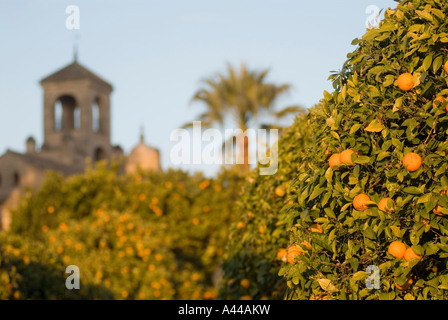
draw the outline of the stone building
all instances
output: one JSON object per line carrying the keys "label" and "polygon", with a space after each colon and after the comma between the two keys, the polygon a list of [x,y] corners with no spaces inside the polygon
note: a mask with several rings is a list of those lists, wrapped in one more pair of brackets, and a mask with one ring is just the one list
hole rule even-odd
{"label": "stone building", "polygon": [[[42,79],[40,83],[43,90],[44,134],[44,140],[40,149],[36,149],[36,142],[33,137],[29,137],[26,142],[26,153],[24,154],[8,150],[0,158],[0,220],[2,229],[7,229],[11,221],[11,211],[18,203],[21,192],[27,188],[38,189],[48,169],[67,175],[84,172],[86,159],[97,161],[105,159],[118,158],[124,156],[122,147],[111,145],[110,96],[112,89],[112,85],[79,64],[76,59],[71,64]],[[126,173],[134,173],[139,167],[144,170],[160,170],[160,159],[158,150],[145,145],[142,136],[140,142],[125,159],[124,167]]]}

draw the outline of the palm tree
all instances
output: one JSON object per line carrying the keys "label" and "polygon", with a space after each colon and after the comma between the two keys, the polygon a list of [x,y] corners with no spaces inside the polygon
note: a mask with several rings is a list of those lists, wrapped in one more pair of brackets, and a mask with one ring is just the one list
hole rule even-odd
{"label": "palm tree", "polygon": [[[206,106],[206,111],[199,116],[202,126],[209,127],[217,125],[223,128],[229,119],[244,133],[250,126],[254,128],[279,128],[279,126],[271,123],[259,124],[259,119],[261,115],[266,115],[272,118],[279,119],[292,114],[297,114],[305,109],[298,106],[290,106],[279,111],[274,110],[275,104],[278,97],[286,93],[290,90],[290,84],[284,84],[278,85],[266,82],[266,80],[269,70],[254,71],[250,70],[242,63],[238,72],[230,65],[227,66],[227,74],[217,73],[214,77],[202,80],[203,87],[198,90],[192,98],[192,102],[200,102]],[[248,170],[250,166],[248,154],[249,148],[247,135],[243,139],[239,139],[238,149],[240,156],[243,155],[243,169]],[[193,123],[188,123],[183,127],[189,127]],[[239,137],[231,137],[232,141]]]}

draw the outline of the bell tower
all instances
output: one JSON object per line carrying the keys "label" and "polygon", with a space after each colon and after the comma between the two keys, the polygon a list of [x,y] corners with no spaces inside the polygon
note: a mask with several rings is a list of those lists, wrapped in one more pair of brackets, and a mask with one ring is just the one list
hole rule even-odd
{"label": "bell tower", "polygon": [[44,141],[41,154],[46,157],[60,161],[68,165],[83,166],[87,157],[95,161],[105,159],[113,155],[114,150],[110,143],[110,96],[113,86],[78,63],[76,55],[74,61],[67,66],[46,77],[40,81],[43,91],[44,125]]}

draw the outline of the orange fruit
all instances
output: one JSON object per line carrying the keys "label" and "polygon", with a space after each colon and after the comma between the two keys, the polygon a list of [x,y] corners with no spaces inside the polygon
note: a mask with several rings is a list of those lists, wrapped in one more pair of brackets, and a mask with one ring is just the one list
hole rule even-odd
{"label": "orange fruit", "polygon": [[293,245],[288,248],[287,257],[287,261],[291,264],[295,264],[295,258],[299,255],[303,254],[302,250],[299,246]]}
{"label": "orange fruit", "polygon": [[410,246],[406,251],[404,255],[404,257],[406,261],[410,261],[413,258],[421,259],[421,257],[416,254],[412,249]]}
{"label": "orange fruit", "polygon": [[[442,96],[438,96],[433,102],[433,106],[435,109],[438,105],[441,106],[443,105],[446,99]],[[445,109],[448,111],[448,104]],[[435,102],[439,102],[438,104]]]}
{"label": "orange fruit", "polygon": [[365,194],[358,194],[353,200],[353,204],[354,208],[358,211],[363,211],[369,208],[367,206],[365,203],[370,200],[369,196]]}
{"label": "orange fruit", "polygon": [[399,241],[394,241],[389,245],[388,249],[388,253],[389,253],[396,258],[400,259],[404,257],[406,250],[406,245],[403,243]]}
{"label": "orange fruit", "polygon": [[[379,202],[378,207],[378,209],[384,212],[389,212],[394,210],[395,205],[392,199],[388,198],[384,198]],[[390,200],[392,201],[392,205],[390,208],[388,205],[388,201]]]}
{"label": "orange fruit", "polygon": [[323,233],[323,229],[322,226],[321,226],[318,224],[314,224],[310,227],[310,231],[312,232]]}
{"label": "orange fruit", "polygon": [[284,196],[285,193],[284,188],[280,187],[277,187],[275,190],[275,194],[280,197]]}
{"label": "orange fruit", "polygon": [[412,89],[414,85],[414,79],[412,74],[408,73],[404,73],[399,76],[397,82],[399,88],[404,91],[408,91]]}
{"label": "orange fruit", "polygon": [[242,279],[240,283],[241,286],[247,289],[248,288],[250,287],[250,280],[246,279]]}
{"label": "orange fruit", "polygon": [[406,283],[401,286],[399,285],[395,282],[394,283],[394,284],[399,290],[404,291],[408,290],[411,286],[413,282],[413,279],[410,277],[406,282]]}
{"label": "orange fruit", "polygon": [[286,249],[282,248],[278,250],[277,254],[277,258],[283,261],[286,261],[287,257],[287,253],[288,253]]}
{"label": "orange fruit", "polygon": [[245,224],[241,221],[240,220],[237,224],[237,228],[240,229],[244,228],[245,226]]}
{"label": "orange fruit", "polygon": [[332,169],[335,166],[339,165],[341,163],[340,154],[341,153],[336,153],[331,156],[330,155],[329,161],[329,165]]}
{"label": "orange fruit", "polygon": [[447,74],[448,72],[448,61],[447,61],[444,66],[444,69]]}
{"label": "orange fruit", "polygon": [[345,149],[347,150],[342,151],[340,155],[340,160],[342,163],[353,164],[351,157],[352,154],[355,153],[354,151],[350,149]]}
{"label": "orange fruit", "polygon": [[406,154],[403,159],[403,164],[406,169],[411,172],[418,170],[421,166],[422,162],[422,159],[417,153],[411,152],[407,154]]}

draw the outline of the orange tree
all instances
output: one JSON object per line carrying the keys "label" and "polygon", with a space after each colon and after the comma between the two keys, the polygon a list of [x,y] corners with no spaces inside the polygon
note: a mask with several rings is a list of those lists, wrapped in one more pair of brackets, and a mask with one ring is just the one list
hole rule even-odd
{"label": "orange tree", "polygon": [[[298,252],[280,271],[288,286],[288,299],[448,299],[448,245],[447,150],[448,116],[444,97],[448,94],[448,69],[443,67],[448,59],[448,2],[436,0],[402,0],[395,10],[388,9],[378,28],[369,29],[361,39],[354,39],[357,49],[349,55],[341,73],[332,76],[334,93],[324,92],[324,109],[310,110],[314,143],[308,147],[301,167],[292,182],[292,193],[295,198],[294,206],[286,210],[293,221],[290,245],[299,246]],[[389,245],[395,241],[401,242],[408,248],[403,258],[388,253]],[[328,149],[332,155],[340,153],[341,163],[330,168]],[[380,200],[388,198],[379,206]],[[371,281],[376,278],[380,281],[376,283]]]}
{"label": "orange tree", "polygon": [[[26,195],[13,217],[11,232],[1,239],[0,253],[4,253],[6,258],[0,260],[0,278],[12,290],[1,292],[0,298],[28,298],[45,299],[49,298],[144,299],[211,299],[216,296],[219,268],[228,234],[227,227],[233,220],[233,201],[237,195],[242,178],[236,170],[223,170],[216,178],[210,179],[200,174],[191,175],[181,171],[171,170],[164,172],[141,172],[135,175],[117,175],[118,165],[113,164],[110,168],[101,163],[82,174],[66,178],[51,173],[38,193]],[[65,290],[65,268],[69,265],[76,265],[80,268],[81,290]],[[53,277],[47,276],[50,271],[54,273]],[[29,283],[26,279],[36,279]],[[22,242],[16,240],[20,235]]]}
{"label": "orange tree", "polygon": [[299,153],[309,141],[310,137],[308,121],[308,116],[303,114],[297,117],[293,125],[280,138],[278,145],[278,171],[272,175],[260,175],[260,167],[252,171],[246,180],[243,192],[237,204],[238,215],[231,229],[224,268],[224,273],[220,297],[224,299],[237,299],[249,297],[256,299],[264,298],[275,299],[280,299],[284,297],[285,283],[278,275],[282,260],[286,259],[282,253],[288,243],[289,236],[287,230],[290,219],[285,213],[281,213],[281,209],[290,207],[293,203],[290,197],[289,185],[300,165],[299,159]]}

